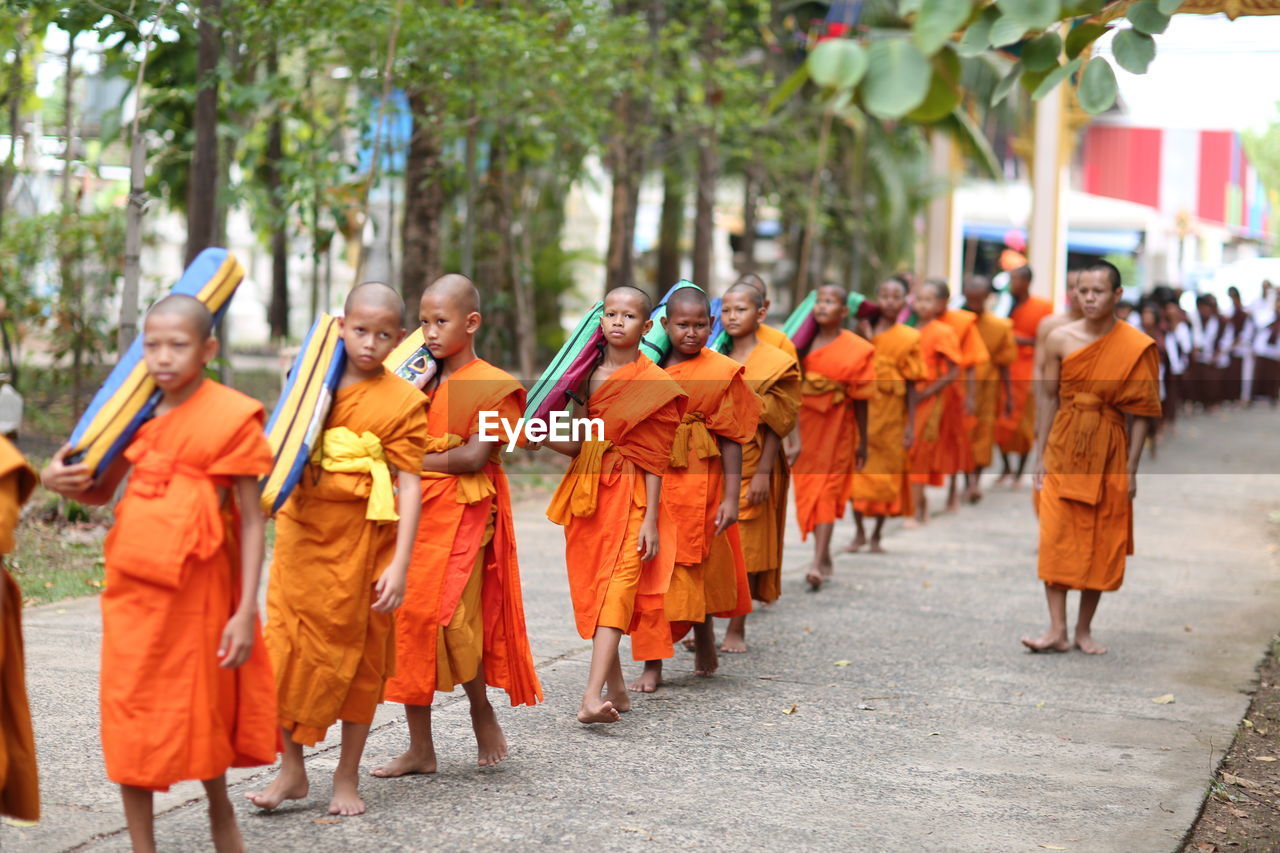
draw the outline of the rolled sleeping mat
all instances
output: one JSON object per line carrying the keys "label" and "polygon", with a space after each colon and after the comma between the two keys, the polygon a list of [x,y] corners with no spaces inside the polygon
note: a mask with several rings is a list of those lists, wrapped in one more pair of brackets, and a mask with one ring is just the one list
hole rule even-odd
{"label": "rolled sleeping mat", "polygon": [[392,372],[411,383],[421,391],[438,371],[438,365],[425,343],[422,327],[419,325],[394,349],[384,362],[385,366]]}
{"label": "rolled sleeping mat", "polygon": [[817,331],[816,321],[812,318],[812,310],[817,298],[817,290],[811,290],[789,315],[782,327],[783,333],[788,337],[798,350],[806,348],[812,341]]}
{"label": "rolled sleeping mat", "polygon": [[653,324],[650,330],[641,341],[640,351],[656,364],[660,364],[669,352],[671,346],[669,338],[660,320],[666,316],[666,303],[676,290],[689,287],[701,290],[703,289],[690,281],[682,279],[669,289],[651,313],[650,318]]}
{"label": "rolled sleeping mat", "polygon": [[707,346],[711,349],[722,354],[727,354],[732,348],[732,342],[724,326],[722,319],[723,301],[722,297],[715,297],[710,300],[711,305],[712,327]]}
{"label": "rolled sleeping mat", "polygon": [[273,454],[272,471],[259,481],[262,510],[271,517],[282,507],[301,478],[306,465],[323,432],[324,426],[345,368],[345,351],[336,318],[323,313],[309,331],[288,373],[285,386],[266,426],[267,439]]}
{"label": "rolled sleeping mat", "polygon": [[[81,416],[69,440],[72,449],[66,460],[71,464],[82,462],[89,465],[96,481],[129,443],[140,426],[153,415],[162,394],[147,372],[143,354],[143,337],[140,333],[122,356]],[[209,248],[202,251],[187,268],[169,293],[192,296],[204,304],[217,319],[221,318],[244,275],[244,269],[230,252],[221,248]]]}
{"label": "rolled sleeping mat", "polygon": [[569,396],[591,370],[604,343],[604,336],[599,322],[603,313],[603,301],[597,301],[593,307],[584,315],[555,356],[528,392],[525,418],[545,420],[552,411],[562,410],[568,402]]}

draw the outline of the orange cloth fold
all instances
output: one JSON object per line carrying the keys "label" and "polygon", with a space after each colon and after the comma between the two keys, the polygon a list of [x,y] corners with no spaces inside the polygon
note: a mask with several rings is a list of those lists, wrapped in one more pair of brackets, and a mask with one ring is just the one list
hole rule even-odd
{"label": "orange cloth fold", "polygon": [[908,450],[904,443],[907,424],[907,384],[918,382],[927,376],[920,346],[921,332],[904,324],[896,324],[874,338],[875,394],[869,403],[868,420],[869,427],[868,458],[863,470],[852,475],[853,509],[868,516],[902,516],[911,514],[911,497],[907,480],[909,467]]}
{"label": "orange cloth fold", "polygon": [[[256,636],[251,658],[238,669],[221,669],[216,654],[226,622],[240,604],[239,514],[231,496],[218,500],[218,489],[229,490],[236,477],[258,477],[270,471],[273,457],[262,430],[263,410],[258,402],[208,379],[180,406],[143,424],[124,454],[135,470],[116,509],[116,520],[105,542],[106,588],[101,601],[103,624],[100,700],[102,742],[108,777],[115,783],[162,791],[178,781],[219,777],[229,768],[272,764],[279,747],[272,673],[264,643]],[[157,556],[175,565],[158,566]]]}
{"label": "orange cloth fold", "polygon": [[976,463],[969,433],[968,397],[977,390],[972,381],[979,368],[989,363],[989,355],[978,330],[976,314],[962,310],[948,309],[939,319],[954,331],[958,340],[960,357],[957,378],[943,393],[943,405],[938,437],[937,464],[943,474],[950,474],[971,471]]}
{"label": "orange cloth fold", "polygon": [[1005,395],[999,368],[1011,366],[1018,356],[1012,321],[987,312],[976,316],[976,329],[989,358],[975,367],[973,378],[975,385],[975,412],[965,420],[972,449],[974,465],[986,468],[992,461],[997,419],[1001,413]]}
{"label": "orange cloth fold", "polygon": [[[1029,454],[1034,444],[1035,398],[1033,379],[1035,356],[1035,344],[1022,344],[1015,341],[1018,355],[1010,367],[1012,410],[1009,415],[1005,415],[1002,408],[996,423],[995,441],[1004,453]],[[1052,303],[1040,297],[1030,296],[1011,311],[1009,317],[1012,322],[1015,335],[1034,341],[1041,321],[1053,313]]]}
{"label": "orange cloth fold", "polygon": [[[36,821],[41,816],[37,765],[32,724],[25,682],[25,657],[21,624],[22,594],[17,582],[0,565],[0,814],[24,821]],[[37,477],[15,446],[0,436],[0,554],[11,553],[15,548],[14,532],[18,523],[21,508],[34,488]]]}
{"label": "orange cloth fold", "polygon": [[774,327],[763,324],[758,324],[756,334],[757,341],[778,348],[798,364],[799,356],[795,346],[783,331]]}
{"label": "orange cloth fold", "polygon": [[[946,394],[945,390],[918,401],[915,412],[914,441],[909,454],[909,482],[939,486],[943,484],[943,474],[954,473],[945,467],[949,461],[943,453],[941,435],[945,414]],[[936,319],[921,327],[919,344],[921,359],[925,369],[924,376],[917,383],[917,388],[921,390],[938,379],[946,372],[948,365],[959,365],[962,360],[958,339],[950,326]]]}

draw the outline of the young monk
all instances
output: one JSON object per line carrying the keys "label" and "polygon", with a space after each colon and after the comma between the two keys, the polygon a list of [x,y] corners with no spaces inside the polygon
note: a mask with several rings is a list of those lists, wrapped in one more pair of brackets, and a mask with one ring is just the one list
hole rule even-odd
{"label": "young monk", "polygon": [[[1010,367],[1011,405],[1009,411],[997,419],[995,439],[1000,449],[1003,468],[996,484],[1019,485],[1033,445],[1035,417],[1034,406],[1036,395],[1033,389],[1038,331],[1044,321],[1053,314],[1053,305],[1047,300],[1030,294],[1032,275],[1030,267],[1023,266],[1011,271],[1009,289],[1014,301],[1009,317],[1013,323],[1015,342],[1018,348],[1017,358]],[[1068,301],[1073,287],[1073,274],[1069,273],[1067,281]],[[1016,466],[1013,461],[1014,455],[1018,457]]]}
{"label": "young monk", "polygon": [[924,376],[916,384],[917,396],[911,448],[909,480],[914,517],[907,518],[903,526],[909,529],[928,523],[928,509],[924,490],[926,485],[939,486],[944,485],[945,461],[940,453],[945,403],[943,392],[956,378],[962,358],[959,341],[953,329],[939,319],[946,308],[948,294],[945,285],[930,279],[922,284],[916,296],[915,308],[920,324],[920,353],[924,366]]}
{"label": "young monk", "polygon": [[108,777],[121,786],[128,830],[134,851],[155,851],[153,793],[187,779],[201,779],[208,799],[214,849],[228,853],[245,849],[226,788],[226,769],[271,764],[279,748],[271,667],[259,633],[257,596],[266,528],[259,506],[257,479],[270,471],[273,458],[262,429],[263,411],[261,404],[204,376],[204,367],[217,353],[210,312],[195,298],[171,294],[153,305],[143,321],[143,349],[146,367],[162,394],[153,418],[141,425],[129,446],[95,486],[87,464],[66,464],[70,446],[60,449],[43,473],[44,486],[85,503],[103,504],[110,500],[124,475],[133,469],[105,545],[106,589],[102,597],[101,737]]}
{"label": "young monk", "polygon": [[[757,336],[760,341],[767,343],[782,350],[798,362],[799,358],[796,348],[789,338],[780,330],[761,322],[757,326]],[[740,284],[748,285],[755,289],[759,295],[763,305],[763,316],[767,316],[771,303],[768,297],[767,285],[763,278],[754,273],[746,273],[739,277],[734,287]]]}
{"label": "young monk", "polygon": [[[1092,623],[1102,592],[1116,590],[1122,585],[1126,555],[1133,553],[1132,502],[1136,494],[1136,475],[1151,422],[1160,416],[1158,362],[1155,341],[1126,322],[1116,321],[1115,306],[1123,294],[1119,270],[1103,260],[1085,268],[1077,284],[1077,298],[1083,318],[1058,327],[1045,341],[1037,433],[1036,487],[1040,490],[1039,578],[1044,582],[1051,626],[1038,638],[1024,637],[1021,642],[1032,652],[1063,652],[1074,646],[1089,655],[1107,652],[1092,636]],[[1074,639],[1067,634],[1066,598],[1070,588],[1082,591]]]}
{"label": "young monk", "polygon": [[592,640],[593,648],[586,689],[576,717],[584,724],[616,722],[631,706],[618,655],[619,640],[650,614],[661,615],[675,560],[675,530],[666,505],[661,502],[661,485],[684,413],[685,395],[678,383],[639,351],[640,342],[651,326],[651,299],[640,289],[624,285],[606,293],[601,324],[605,339],[598,363],[585,384],[586,403],[575,405],[575,416],[600,419],[605,438],[580,441],[546,441],[548,447],[574,458],[548,508],[548,519],[565,527],[567,568],[577,627],[582,638]]}
{"label": "young monk", "polygon": [[486,684],[505,689],[514,704],[534,705],[543,698],[526,634],[508,482],[501,466],[502,444],[484,439],[482,413],[514,425],[525,409],[525,390],[515,378],[476,356],[473,340],[482,323],[479,294],[469,277],[451,273],[436,280],[422,294],[419,312],[425,343],[440,368],[424,390],[429,398],[427,452],[421,464],[422,484],[421,524],[415,538],[404,600],[396,621],[396,674],[387,684],[387,700],[404,703],[410,740],[406,753],[371,772],[384,778],[437,770],[431,727],[431,705],[436,691],[449,692],[460,683],[469,700],[480,766],[492,766],[507,758],[507,743],[486,693]]}
{"label": "young monk", "polygon": [[992,292],[990,280],[977,275],[967,281],[964,288],[965,310],[975,315],[977,334],[989,358],[974,367],[974,412],[967,422],[973,457],[973,469],[966,473],[967,486],[966,499],[971,503],[977,503],[982,499],[981,478],[983,471],[992,461],[996,420],[1002,408],[1006,417],[1011,414],[1012,405],[1010,367],[1018,355],[1011,321],[987,311],[987,303]]}
{"label": "young monk", "polygon": [[[712,322],[707,294],[694,286],[675,289],[666,302],[666,315],[661,321],[672,345],[662,365],[687,395],[686,409],[671,448],[670,463],[663,478],[661,501],[675,522],[675,565],[662,612],[646,611],[633,635],[633,656],[646,661],[642,675],[628,687],[634,692],[653,693],[661,683],[662,659],[671,656],[671,640],[680,638],[692,625],[696,675],[711,676],[719,666],[711,615],[741,616],[751,608],[745,564],[737,530],[742,474],[742,445],[755,435],[761,402],[743,379],[744,366],[729,357],[706,348]],[[722,559],[711,559],[715,549],[723,550]]]}
{"label": "young monk", "polygon": [[420,476],[428,433],[423,393],[382,366],[385,359],[403,336],[404,305],[398,294],[383,283],[357,285],[348,295],[340,325],[347,361],[325,425],[322,441],[301,481],[277,517],[275,550],[269,579],[266,639],[276,670],[280,723],[286,743],[280,773],[269,786],[245,796],[258,807],[272,810],[287,800],[306,798],[310,790],[302,749],[323,739],[332,723],[342,720],[340,760],[334,774],[329,814],[344,816],[363,814],[365,807],[358,793],[359,765],[373,718],[395,664],[394,610],[401,604],[421,506]]}
{"label": "young monk", "polygon": [[[881,540],[885,517],[912,516],[911,492],[908,480],[908,454],[914,440],[914,420],[917,401],[916,384],[927,377],[920,346],[921,332],[897,321],[906,303],[907,283],[901,278],[893,277],[880,284],[877,290],[878,315],[872,328],[872,342],[875,348],[874,362],[876,374],[875,393],[868,406],[869,437],[867,463],[853,475],[853,503],[856,537],[846,550],[855,552],[867,545],[871,553],[884,553]],[[862,523],[868,515],[876,520],[869,540]]]}
{"label": "young monk", "polygon": [[803,538],[812,532],[815,539],[815,557],[805,579],[813,590],[819,590],[834,568],[829,547],[835,520],[842,517],[850,496],[850,473],[861,469],[867,457],[867,400],[873,394],[874,368],[874,346],[842,326],[847,313],[847,294],[841,286],[829,285],[819,288],[812,313],[819,329],[807,351],[802,353],[803,375],[799,421],[802,448],[792,464],[797,517]]}
{"label": "young monk", "polygon": [[[25,668],[21,621],[22,591],[0,563],[0,813],[20,821],[33,822],[39,820],[39,791],[33,734],[25,684]],[[15,547],[14,534],[22,507],[35,486],[35,473],[8,439],[0,437],[0,554],[11,553]]]}
{"label": "young monk", "polygon": [[[739,498],[738,528],[752,599],[768,603],[780,598],[780,582],[789,472],[780,443],[795,428],[800,402],[801,378],[798,363],[784,351],[759,339],[758,331],[765,312],[765,302],[759,291],[747,283],[733,286],[722,298],[722,322],[733,343],[728,357],[744,366],[743,379],[761,400],[760,422],[753,436],[742,445],[742,486]],[[747,613],[731,617],[720,652],[746,653],[745,632]]]}
{"label": "young monk", "polygon": [[[977,317],[972,312],[947,308],[938,319],[955,330],[959,346],[960,358],[956,380],[944,392],[944,403],[938,448],[938,463],[940,472],[950,475],[946,511],[953,512],[959,508],[958,480],[962,472],[967,475],[974,468],[974,457],[968,426],[976,411],[977,401],[976,371],[990,359],[977,328]],[[945,306],[950,301],[950,288],[943,279],[930,279],[931,284],[940,291]]]}

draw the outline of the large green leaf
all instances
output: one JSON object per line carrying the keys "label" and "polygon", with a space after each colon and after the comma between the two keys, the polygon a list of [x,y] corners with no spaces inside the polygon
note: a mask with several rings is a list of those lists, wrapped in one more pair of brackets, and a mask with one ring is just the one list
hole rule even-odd
{"label": "large green leaf", "polygon": [[993,107],[998,106],[1008,95],[1023,73],[1024,69],[1021,63],[1017,61],[1011,68],[1004,78],[1002,78],[993,91],[990,104]]}
{"label": "large green leaf", "polygon": [[866,51],[854,40],[842,38],[833,38],[821,42],[809,55],[807,63],[810,75],[814,82],[825,88],[836,89],[849,89],[855,87],[861,81],[867,70],[868,60]]}
{"label": "large green leaf", "polygon": [[1170,16],[1162,11],[1155,0],[1140,0],[1128,8],[1126,16],[1137,30],[1152,35],[1162,34],[1169,24]]}
{"label": "large green leaf", "polygon": [[802,65],[781,84],[771,97],[766,106],[766,114],[771,114],[794,95],[804,84],[809,78],[809,68],[807,63]]}
{"label": "large green leaf", "polygon": [[1178,11],[1184,0],[1157,0],[1158,9],[1162,14],[1171,15]]}
{"label": "large green leaf", "polygon": [[1004,16],[1025,24],[1028,29],[1044,29],[1059,19],[1060,11],[1060,0],[997,0],[996,4],[1001,10]]}
{"label": "large green leaf", "polygon": [[1077,71],[1082,63],[1082,59],[1078,57],[1053,70],[1046,75],[1032,93],[1032,97],[1037,100],[1043,97],[1068,77]]}
{"label": "large green leaf", "polygon": [[1133,29],[1125,29],[1117,33],[1112,44],[1112,51],[1117,63],[1123,68],[1135,74],[1144,74],[1156,53],[1156,44],[1151,36]]}
{"label": "large green leaf", "polygon": [[975,57],[984,54],[992,44],[990,38],[993,25],[999,17],[999,11],[992,6],[983,10],[981,14],[966,28],[965,33],[958,45],[957,50],[962,57]]}
{"label": "large green leaf", "polygon": [[989,34],[990,46],[998,48],[1018,43],[1023,37],[1029,28],[1026,24],[1008,16],[1001,16],[993,24]]}
{"label": "large green leaf", "polygon": [[1096,15],[1100,13],[1108,0],[1064,0],[1061,10],[1061,19],[1064,19]]}
{"label": "large green leaf", "polygon": [[932,72],[928,91],[922,103],[907,115],[910,120],[923,124],[930,124],[940,120],[948,115],[958,106],[961,96],[960,74],[961,70],[959,57],[951,48],[945,48],[931,60]]}
{"label": "large green leaf", "polygon": [[1022,49],[1021,58],[1024,65],[1029,71],[1041,71],[1050,69],[1057,64],[1062,50],[1062,40],[1056,32],[1049,31],[1025,42]]}
{"label": "large green leaf", "polygon": [[985,135],[977,124],[963,108],[956,108],[950,115],[934,126],[948,133],[971,161],[977,164],[988,177],[994,180],[1003,179],[1003,171],[1000,163]]}
{"label": "large green leaf", "polygon": [[972,4],[967,0],[924,0],[914,20],[912,36],[915,45],[926,55],[934,55],[968,19],[972,10]]}
{"label": "large green leaf", "polygon": [[1087,65],[1081,77],[1077,92],[1077,97],[1082,108],[1088,113],[1097,114],[1106,110],[1114,104],[1118,91],[1117,83],[1113,70],[1108,62],[1101,57],[1094,57]]}
{"label": "large green leaf", "polygon": [[1103,25],[1095,23],[1083,23],[1073,27],[1065,39],[1065,45],[1067,57],[1073,59],[1106,32],[1110,29]]}
{"label": "large green leaf", "polygon": [[928,92],[931,76],[931,68],[925,56],[908,39],[890,38],[873,43],[870,49],[870,63],[862,88],[863,105],[871,114],[884,119],[900,118],[921,104]]}

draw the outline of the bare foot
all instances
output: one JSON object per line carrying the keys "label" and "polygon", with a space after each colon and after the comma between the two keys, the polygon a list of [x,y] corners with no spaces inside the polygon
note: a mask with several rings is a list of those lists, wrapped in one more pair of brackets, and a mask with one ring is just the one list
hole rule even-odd
{"label": "bare foot", "polygon": [[606,693],[605,697],[619,713],[628,713],[632,708],[632,703],[628,691],[624,690],[622,692],[616,693],[611,691]]}
{"label": "bare foot", "polygon": [[1095,642],[1090,634],[1076,631],[1074,647],[1087,654],[1094,655],[1102,655],[1107,653],[1107,649]]}
{"label": "bare foot", "polygon": [[869,549],[869,553],[878,554],[882,554],[887,553],[878,539],[874,539],[870,542]]}
{"label": "bare foot", "polygon": [[437,759],[432,746],[428,751],[420,752],[407,751],[398,757],[387,763],[374,768],[369,772],[372,776],[380,778],[395,778],[407,775],[430,774],[437,772]]}
{"label": "bare foot", "polygon": [[695,653],[695,675],[705,677],[713,676],[718,669],[719,658],[713,641],[700,646]]}
{"label": "bare foot", "polygon": [[833,574],[833,564],[829,556],[818,563],[818,567],[824,579],[830,579]]}
{"label": "bare foot", "polygon": [[1010,483],[1010,489],[1015,491],[1021,488],[1021,477],[1014,477]]}
{"label": "bare foot", "polygon": [[947,502],[943,511],[946,513],[950,514],[958,512],[960,505],[960,501],[958,496],[952,496]]}
{"label": "bare foot", "polygon": [[257,807],[267,810],[272,810],[277,808],[286,801],[303,799],[307,797],[309,792],[309,780],[304,773],[295,774],[286,772],[282,769],[275,779],[265,788],[258,791],[246,792],[245,797]]}
{"label": "bare foot", "polygon": [[495,766],[508,757],[508,746],[491,704],[486,703],[481,707],[472,707],[471,711],[472,723],[478,745],[478,766]]}
{"label": "bare foot", "polygon": [[825,580],[824,576],[816,567],[811,569],[806,573],[805,580],[810,585],[810,590],[815,592],[820,590]]}
{"label": "bare foot", "polygon": [[641,675],[634,681],[627,686],[631,692],[652,693],[662,684],[662,661],[647,661]]}
{"label": "bare foot", "polygon": [[618,710],[613,706],[612,702],[605,700],[599,700],[593,703],[584,698],[577,715],[578,721],[583,724],[602,723],[613,723],[618,721],[620,717]]}
{"label": "bare foot", "polygon": [[1011,476],[1009,473],[1002,473],[995,482],[995,486],[1001,486],[1005,485],[1010,482]]}
{"label": "bare foot", "polygon": [[739,654],[746,653],[747,649],[744,636],[740,633],[728,632],[719,647],[719,651],[732,654]]}
{"label": "bare foot", "polygon": [[1040,638],[1022,637],[1021,642],[1028,650],[1034,653],[1058,653],[1068,651],[1071,647],[1065,634],[1058,634],[1048,630]]}
{"label": "bare foot", "polygon": [[862,532],[858,532],[855,536],[845,548],[844,551],[847,553],[856,553],[868,543],[865,536]]}
{"label": "bare foot", "polygon": [[983,492],[979,488],[975,487],[968,490],[966,496],[967,502],[972,505],[975,505],[981,502],[984,496]]}
{"label": "bare foot", "polygon": [[927,523],[927,518],[922,518],[915,516],[910,516],[903,519],[902,529],[907,530],[916,530],[921,528]]}
{"label": "bare foot", "polygon": [[690,636],[682,641],[682,646],[688,651],[693,653],[696,649],[696,645],[694,637]]}
{"label": "bare foot", "polygon": [[209,812],[212,840],[216,853],[245,853],[246,847],[235,817],[235,813],[224,793],[224,800],[222,804],[217,805],[210,803]]}
{"label": "bare foot", "polygon": [[335,774],[333,784],[333,795],[328,810],[328,814],[345,817],[359,815],[365,813],[365,805],[359,796],[356,779]]}

